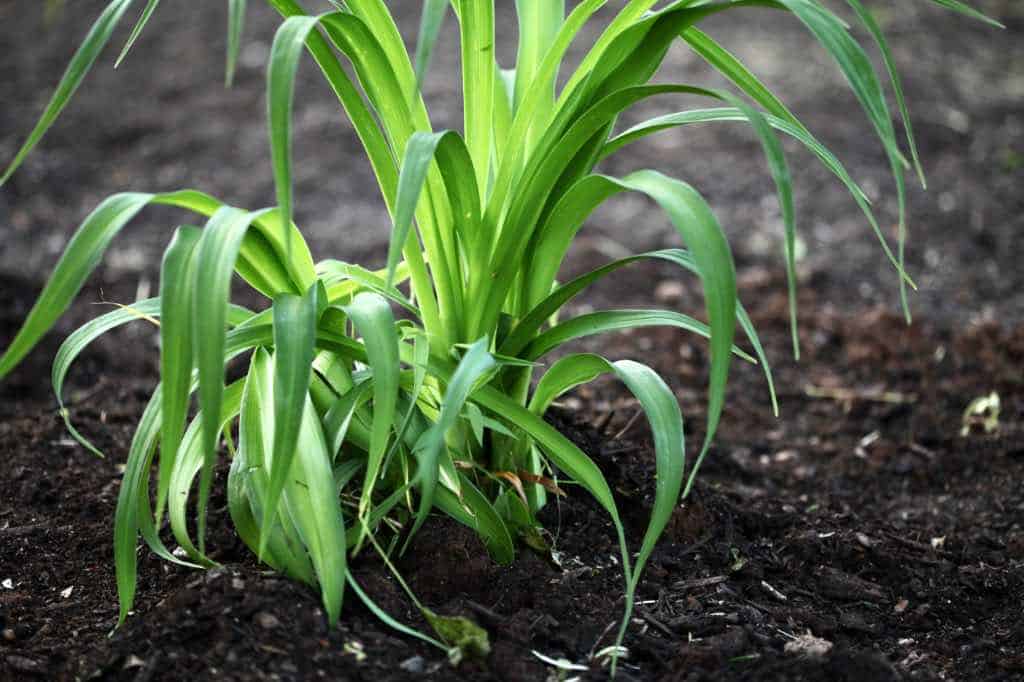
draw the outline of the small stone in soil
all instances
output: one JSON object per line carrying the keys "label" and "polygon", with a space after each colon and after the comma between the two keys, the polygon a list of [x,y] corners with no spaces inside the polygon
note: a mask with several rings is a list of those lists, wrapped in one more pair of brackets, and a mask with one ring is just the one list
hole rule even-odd
{"label": "small stone in soil", "polygon": [[399,667],[407,672],[415,674],[422,674],[425,670],[425,659],[421,656],[414,656],[407,659],[401,663]]}
{"label": "small stone in soil", "polygon": [[664,302],[680,300],[685,296],[685,288],[683,284],[674,280],[666,280],[659,283],[655,290],[655,298],[659,301]]}
{"label": "small stone in soil", "polygon": [[833,646],[832,642],[815,636],[808,632],[785,644],[784,649],[785,653],[810,658],[822,658],[830,652]]}
{"label": "small stone in soil", "polygon": [[38,673],[42,671],[42,664],[35,660],[19,655],[9,655],[6,659],[7,664],[15,671],[26,673]]}
{"label": "small stone in soil", "polygon": [[129,656],[124,664],[123,669],[126,670],[143,667],[145,665],[145,661],[139,657],[133,654]]}
{"label": "small stone in soil", "polygon": [[280,622],[277,617],[272,614],[265,612],[259,612],[254,618],[257,624],[266,629],[273,629],[279,626]]}

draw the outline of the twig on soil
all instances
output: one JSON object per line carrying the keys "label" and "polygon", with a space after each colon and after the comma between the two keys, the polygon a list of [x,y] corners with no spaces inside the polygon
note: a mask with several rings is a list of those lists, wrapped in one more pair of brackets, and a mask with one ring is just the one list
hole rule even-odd
{"label": "twig on soil", "polygon": [[827,399],[840,402],[847,406],[858,400],[900,405],[916,403],[918,399],[917,394],[882,390],[874,388],[863,389],[837,388],[823,387],[807,384],[804,390],[805,394],[811,398]]}
{"label": "twig on soil", "polygon": [[633,453],[641,449],[640,445],[632,445],[628,446],[624,446],[606,449],[602,449],[601,454],[606,455],[617,455]]}
{"label": "twig on soil", "polygon": [[638,613],[644,620],[670,638],[674,638],[676,634],[673,630],[650,614],[646,609],[638,609]]}
{"label": "twig on soil", "polygon": [[471,600],[467,600],[466,604],[468,608],[485,621],[489,622],[492,625],[499,625],[505,622],[506,618],[489,608]]}
{"label": "twig on soil", "polygon": [[908,446],[910,450],[915,453],[923,456],[929,460],[934,460],[937,456],[934,451],[918,443],[912,443]]}
{"label": "twig on soil", "polygon": [[[90,401],[94,397],[105,391],[109,388],[106,381],[101,376],[92,389],[82,394],[74,396],[63,403],[63,408],[68,408],[77,407]],[[61,405],[55,402],[53,409],[57,410],[61,409]]]}
{"label": "twig on soil", "polygon": [[602,416],[595,424],[595,430],[599,433],[604,433],[608,425],[616,413],[616,409],[611,409]]}
{"label": "twig on soil", "polygon": [[591,660],[596,656],[597,648],[602,641],[613,629],[618,623],[613,621],[608,624],[593,644],[588,655],[588,660]]}
{"label": "twig on soil", "polygon": [[[51,527],[48,524],[42,523],[19,526],[0,528],[0,538],[10,538],[21,537],[32,534],[38,531],[43,531]],[[71,530],[73,526],[60,526],[51,528],[55,531],[66,532]]]}
{"label": "twig on soil", "polygon": [[619,440],[632,428],[642,413],[642,410],[637,410],[622,429],[613,436],[611,440]]}
{"label": "twig on soil", "polygon": [[950,555],[949,551],[942,548],[918,542],[887,532],[885,534],[888,538],[897,543],[906,547],[917,550],[924,553],[933,553],[941,555]]}
{"label": "twig on soil", "polygon": [[688,590],[702,587],[706,587],[720,584],[728,580],[728,576],[721,575],[704,578],[685,580],[674,583],[673,587],[678,590]]}
{"label": "twig on soil", "polygon": [[760,584],[773,598],[781,602],[788,601],[788,597],[767,582],[762,580]]}

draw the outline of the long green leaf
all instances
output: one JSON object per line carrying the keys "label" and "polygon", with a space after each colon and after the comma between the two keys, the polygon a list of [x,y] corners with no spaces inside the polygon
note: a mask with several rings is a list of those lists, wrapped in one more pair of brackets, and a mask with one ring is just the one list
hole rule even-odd
{"label": "long green leaf", "polygon": [[[390,207],[393,202],[398,173],[397,165],[382,131],[370,109],[341,65],[326,39],[316,30],[307,37],[306,47],[318,65],[352,123],[356,133],[362,143],[379,184],[386,203]],[[295,0],[268,0],[270,4],[284,17],[305,16],[305,12]]]}
{"label": "long green leaf", "polygon": [[[398,175],[394,158],[401,155],[408,137],[417,129],[429,130],[430,124],[420,97],[415,96],[415,77],[386,8],[374,0],[361,0],[348,6],[358,14],[336,13],[324,15],[318,19],[331,41],[350,59],[369,100],[380,116],[380,125],[321,35],[304,23],[291,31],[306,30],[306,43],[350,117],[367,152],[389,209],[393,211]],[[418,216],[426,249],[429,255],[436,282],[431,281],[422,254],[416,249],[406,253],[415,295],[427,325],[440,331],[431,338],[439,351],[447,340],[437,296],[446,309],[458,309],[453,300],[456,293],[448,263],[455,260],[455,243],[442,243],[446,233],[437,231],[430,211]],[[292,84],[287,82],[288,69],[280,68],[277,82],[279,94],[268,95],[280,124],[271,134],[272,145],[276,146],[278,192],[290,194],[290,159],[287,114],[291,109]],[[271,4],[290,22],[313,21],[294,0],[270,0]],[[440,177],[428,180],[428,193],[438,214],[437,220],[444,221],[446,206],[433,200],[440,188]],[[298,58],[284,53],[298,48],[295,42],[281,42],[280,64]]]}
{"label": "long green leaf", "polygon": [[[812,150],[848,187],[875,233],[886,256],[895,267],[903,280],[912,288],[916,289],[916,285],[905,271],[901,262],[892,252],[870,208],[868,199],[849,177],[836,158],[827,159],[825,155],[832,156],[830,152],[817,142],[806,128],[743,63],[708,36],[694,27],[690,27],[681,34],[691,47],[719,72],[734,83],[744,92],[781,121],[776,121],[769,115],[769,123],[800,140]],[[909,139],[913,139],[908,127]],[[911,152],[915,151],[911,141]],[[910,118],[904,114],[908,123]]]}
{"label": "long green leaf", "polygon": [[698,28],[691,26],[682,31],[680,35],[698,55],[705,59],[717,72],[731,81],[742,91],[772,114],[806,131],[803,125],[770,89],[761,82],[739,59]]}
{"label": "long green leaf", "polygon": [[[184,208],[210,217],[225,206],[217,200],[200,192],[186,190],[163,194],[123,193],[108,197],[83,221],[66,247],[47,283],[16,336],[0,358],[0,379],[10,372],[64,313],[90,273],[95,269],[111,241],[130,220],[149,203],[156,203]],[[272,289],[259,289],[269,296],[294,287],[300,292],[317,280],[315,270],[307,245],[292,225],[290,234],[300,247],[293,249],[292,258],[283,260],[285,236],[274,211],[253,214],[256,230],[245,235],[236,264],[243,276],[258,276],[262,282],[278,281]]]}
{"label": "long green leaf", "polygon": [[368,454],[367,468],[359,504],[359,516],[364,516],[372,503],[372,495],[388,445],[389,435],[396,414],[400,372],[399,355],[399,343],[392,312],[385,299],[375,294],[361,292],[350,304],[341,308],[351,319],[357,331],[362,337],[366,348],[369,364],[373,371],[373,413],[370,450]]}
{"label": "long green leaf", "polygon": [[417,477],[420,493],[420,501],[416,517],[408,538],[414,536],[421,526],[433,504],[438,477],[438,458],[445,443],[445,437],[456,422],[475,384],[496,365],[494,359],[488,352],[489,341],[484,337],[473,344],[464,355],[447,385],[438,419],[419,439],[413,452],[417,460]]}
{"label": "long green leaf", "polygon": [[[698,334],[706,338],[713,338],[712,333],[707,325],[691,317],[674,311],[639,309],[625,309],[587,313],[567,320],[538,335],[522,352],[522,357],[531,361],[535,361],[551,351],[573,340],[610,331],[633,329],[648,326],[671,326]],[[752,362],[756,361],[740,349],[733,345],[732,351],[744,359]]]}
{"label": "long green leaf", "polygon": [[463,87],[464,125],[466,140],[473,161],[478,187],[487,188],[490,168],[495,79],[495,29],[494,2],[487,0],[453,0],[457,8],[461,34],[462,77]]}
{"label": "long green leaf", "polygon": [[118,624],[123,624],[133,606],[137,583],[137,573],[138,501],[139,491],[143,489],[143,481],[148,481],[148,465],[159,434],[161,400],[159,386],[151,398],[141,418],[131,445],[120,489],[115,513],[114,536],[114,552],[116,580],[120,606]]}
{"label": "long green leaf", "polygon": [[193,286],[192,325],[194,332],[195,365],[198,372],[199,388],[198,395],[202,421],[201,449],[204,462],[202,469],[198,507],[198,530],[200,549],[205,544],[206,511],[216,454],[217,438],[220,428],[218,422],[224,385],[227,310],[232,274],[244,236],[259,215],[224,205],[209,220],[196,247],[195,282]]}
{"label": "long green leaf", "polygon": [[425,74],[429,68],[435,46],[447,9],[449,0],[425,0],[422,11],[418,37],[415,50],[415,70],[417,89],[421,90]]}
{"label": "long green leaf", "polygon": [[[303,298],[286,293],[276,298],[273,305],[274,326],[274,391],[273,396],[275,429],[272,447],[270,476],[261,528],[268,529],[275,515],[279,498],[292,469],[303,411],[305,407],[312,369],[319,304],[317,287],[313,285]],[[259,557],[263,555],[270,534],[261,534]]]}
{"label": "long green leaf", "polygon": [[[387,59],[387,63],[395,78],[403,91],[414,92],[416,82],[414,68],[409,56],[406,45],[384,0],[345,0],[346,8],[361,19],[379,43]],[[416,114],[418,118],[425,118],[426,113],[420,101]]]}
{"label": "long green leaf", "polygon": [[742,111],[759,138],[776,188],[784,226],[785,262],[787,278],[792,346],[794,357],[799,359],[800,353],[798,325],[797,297],[796,250],[796,233],[795,212],[791,177],[781,144],[764,115],[738,97],[726,91],[716,91],[719,96]]}
{"label": "long green leaf", "polygon": [[882,56],[884,64],[888,73],[906,134],[906,140],[910,151],[913,164],[923,188],[927,189],[927,180],[921,164],[918,151],[913,132],[912,124],[902,85],[891,50],[881,29],[874,17],[859,0],[847,0],[847,3],[851,6],[861,22],[872,36]]}
{"label": "long green leaf", "polygon": [[334,626],[340,617],[345,585],[347,543],[344,523],[334,484],[333,473],[323,434],[311,402],[307,399],[302,417],[296,462],[297,479],[290,484],[289,498],[296,508],[296,519],[314,566],[329,624]]}
{"label": "long green leaf", "polygon": [[[554,80],[541,83],[535,82],[535,77],[544,58],[554,43],[565,17],[565,0],[516,0],[516,9],[519,26],[519,41],[516,59],[514,98],[514,110],[532,87],[544,88],[551,91],[544,96],[553,99]],[[547,106],[554,105],[552,100]]]}
{"label": "long green leaf", "polygon": [[307,399],[306,408],[302,416],[297,461],[299,477],[291,486],[290,498],[295,500],[296,516],[312,560],[320,587],[322,600],[331,626],[335,625],[340,617],[345,585],[347,543],[344,523],[334,484],[333,475],[325,441],[311,402]]}
{"label": "long green leaf", "polygon": [[[724,393],[729,367],[736,313],[736,284],[731,252],[722,230],[707,204],[693,188],[686,184],[653,171],[639,171],[620,180],[603,176],[589,176],[579,182],[591,185],[575,199],[588,211],[616,191],[627,190],[642,192],[656,201],[667,214],[689,248],[702,281],[710,327],[712,367],[710,381],[707,437],[694,469],[699,468],[716,429],[724,403]],[[579,218],[579,212],[568,211],[564,214],[572,227]],[[559,215],[557,208],[548,221],[551,225],[561,225],[554,216]]]}
{"label": "long green leaf", "polygon": [[126,42],[115,63],[115,69],[119,66],[133,46],[149,21],[159,3],[159,0],[149,0],[141,15],[134,26]]}
{"label": "long green leaf", "polygon": [[[801,142],[845,185],[871,226],[887,258],[899,272],[900,266],[897,256],[893,254],[870,205],[870,201],[864,191],[852,178],[839,159],[804,128],[802,124],[767,113],[764,117],[773,127]],[[649,134],[679,126],[709,122],[749,122],[749,118],[736,108],[724,107],[709,109],[697,109],[654,117],[628,129],[607,142],[601,153],[602,158]],[[902,278],[915,290],[917,286],[905,271]]]}
{"label": "long green leaf", "polygon": [[564,0],[515,0],[519,25],[519,42],[517,51],[513,95],[513,113],[524,100],[531,89],[535,88],[542,92],[533,115],[534,123],[530,130],[527,145],[531,148],[543,134],[547,123],[553,115],[555,92],[555,79],[550,72],[543,74],[545,81],[538,81],[537,77],[544,59],[554,44],[564,21],[566,8]]}
{"label": "long green leaf", "polygon": [[165,507],[169,482],[185,427],[191,392],[190,388],[194,364],[192,329],[192,314],[195,257],[195,248],[202,235],[198,228],[184,226],[178,228],[164,255],[161,271],[160,290],[161,317],[160,338],[160,353],[163,411],[160,445],[160,470],[155,517],[161,518]]}
{"label": "long green leaf", "polygon": [[973,8],[960,0],[932,0],[934,3],[956,12],[983,22],[998,28],[1005,29],[1005,25],[998,21]]}
{"label": "long green leaf", "polygon": [[[281,504],[275,509],[277,518],[294,522],[296,533],[293,539],[304,546],[312,563],[330,625],[335,624],[340,614],[344,590],[347,545],[344,526],[325,438],[313,405],[307,396],[299,425],[294,464],[285,486]],[[273,442],[280,425],[266,410],[273,402],[276,389],[271,357],[263,348],[255,352],[250,372],[260,391],[259,401],[262,406],[262,443]],[[268,526],[261,529],[261,537],[270,530]]]}
{"label": "long green leaf", "polygon": [[[417,132],[410,137],[407,145],[400,175],[394,210],[393,230],[389,245],[387,265],[387,287],[392,285],[403,249],[407,257],[419,252],[419,242],[409,236],[413,220],[424,186],[428,179],[432,161],[436,162],[443,178],[447,198],[457,219],[454,234],[465,247],[471,267],[484,264],[487,247],[479,231],[481,199],[469,150],[460,135],[451,131],[442,131],[437,133]],[[451,322],[457,325],[457,318]]]}
{"label": "long green leaf", "polygon": [[291,223],[293,214],[292,145],[291,125],[296,72],[299,60],[308,36],[320,21],[321,17],[296,16],[286,19],[277,30],[272,45],[268,66],[267,107],[272,161],[278,207],[286,224]]}
{"label": "long green leaf", "polygon": [[[69,411],[64,401],[63,392],[64,382],[72,364],[83,351],[87,347],[100,336],[122,325],[139,320],[160,317],[161,303],[158,297],[136,302],[126,306],[120,306],[116,309],[90,321],[80,327],[67,337],[56,353],[51,373],[51,381],[61,414],[69,431],[75,440],[88,450],[99,457],[105,456],[94,445],[84,438],[71,424]],[[236,326],[252,316],[252,312],[240,306],[232,306],[229,310],[229,325]]]}
{"label": "long green leaf", "polygon": [[620,628],[618,642],[622,639],[632,611],[634,595],[643,567],[671,517],[681,492],[685,461],[685,454],[682,418],[678,403],[672,391],[658,375],[647,366],[628,360],[612,363],[597,355],[582,354],[566,356],[555,363],[541,379],[530,405],[530,411],[541,415],[552,400],[571,388],[590,381],[603,373],[614,373],[638,399],[650,425],[654,437],[656,466],[656,489],[652,514],[638,554],[626,595],[626,615]]}
{"label": "long green leaf", "polygon": [[228,23],[226,64],[225,73],[225,86],[230,87],[233,83],[241,46],[241,39],[244,28],[247,0],[228,0],[229,14]]}
{"label": "long green leaf", "polygon": [[901,303],[908,323],[911,317],[906,291],[906,284],[901,274],[905,271],[904,254],[906,235],[906,189],[903,167],[910,166],[900,151],[884,94],[873,67],[860,45],[849,35],[843,22],[831,12],[814,0],[778,0],[779,4],[783,5],[799,18],[827,52],[833,57],[872,124],[887,154],[897,191],[899,211],[898,243],[897,258],[901,278],[899,283]]}
{"label": "long green leaf", "polygon": [[597,64],[604,60],[606,51],[623,32],[634,25],[640,17],[656,4],[657,0],[629,0],[602,33],[572,74],[563,89],[563,94],[567,95],[575,90],[580,83],[589,77]]}
{"label": "long green leaf", "polygon": [[[519,104],[505,143],[506,151],[502,158],[502,163],[497,172],[492,191],[487,204],[484,221],[489,231],[494,231],[510,197],[513,184],[522,169],[524,160],[529,158],[528,137],[536,119],[535,110],[543,104],[545,93],[541,88],[529,90]],[[607,0],[584,0],[574,8],[561,27],[537,70],[534,80],[538,82],[547,82],[554,79],[563,58],[573,40],[582,29],[588,20]]]}
{"label": "long green leaf", "polygon": [[[791,335],[794,357],[799,358],[800,353],[799,344],[796,289],[797,285],[796,272],[796,234],[795,213],[791,178],[782,147],[766,116],[730,92],[722,90],[709,90],[706,94],[730,103],[741,112],[757,134],[769,165],[770,173],[775,183],[784,224],[785,242],[785,258],[788,288]],[[779,103],[776,108],[782,113],[789,113]],[[608,147],[614,145],[614,140],[599,153],[606,154]]]}
{"label": "long green leaf", "polygon": [[[225,388],[214,419],[209,421],[201,410],[186,430],[173,465],[168,486],[167,503],[168,519],[174,539],[190,559],[199,565],[210,567],[217,564],[206,553],[203,539],[200,534],[198,548],[193,541],[190,529],[189,501],[196,477],[204,469],[205,459],[202,447],[204,422],[211,421],[216,424],[218,436],[239,413],[244,385],[243,381],[236,381]],[[203,510],[206,500],[200,495],[197,501],[197,510]],[[202,534],[202,526],[197,531]]]}
{"label": "long green leaf", "polygon": [[639,171],[623,179],[623,184],[646,194],[656,201],[668,215],[688,246],[702,280],[710,329],[711,364],[706,438],[691,473],[687,486],[688,492],[716,431],[724,403],[724,396],[730,362],[736,312],[736,292],[735,273],[730,249],[719,224],[707,204],[693,188],[681,182],[651,171]]}
{"label": "long green leaf", "polygon": [[[597,136],[608,134],[610,123],[619,113],[642,100],[665,94],[693,94],[716,97],[715,93],[707,89],[684,85],[652,85],[623,88],[603,98],[576,120],[564,134],[556,134],[557,127],[550,129],[537,148],[550,150],[534,156],[524,171],[524,181],[512,199],[499,234],[491,249],[491,267],[471,273],[470,297],[477,301],[468,328],[471,339],[478,331],[493,328],[496,324],[509,290],[515,285],[522,258],[561,176],[582,154],[589,157],[589,146],[595,146],[594,153],[598,151],[600,145],[593,145]],[[485,217],[485,229],[491,229]]]}
{"label": "long green leaf", "polygon": [[229,511],[234,519],[237,515],[248,527],[243,537],[254,553],[259,554],[261,542],[269,535],[262,560],[272,566],[279,565],[288,573],[309,584],[314,584],[314,571],[290,513],[284,504],[280,514],[275,514],[276,523],[262,524],[270,480],[267,463],[271,461],[271,451],[274,435],[273,382],[270,360],[265,349],[257,349],[250,361],[239,416],[239,441],[228,478]]}
{"label": "long green leaf", "polygon": [[72,437],[90,452],[103,459],[104,454],[74,428],[70,420],[70,415],[63,396],[63,384],[72,363],[89,344],[104,333],[124,324],[151,316],[159,316],[160,304],[159,299],[147,299],[128,306],[119,308],[89,322],[79,328],[65,339],[55,356],[51,372],[51,381],[60,412]]}
{"label": "long green leaf", "polygon": [[418,243],[408,241],[413,219],[434,154],[445,133],[428,133],[418,132],[411,137],[406,145],[404,158],[402,162],[393,214],[393,227],[388,249],[386,287],[390,288],[394,282],[395,272],[405,248],[418,249]]}
{"label": "long green leaf", "polygon": [[[499,352],[508,355],[518,355],[530,342],[540,328],[570,300],[598,280],[620,269],[643,259],[654,259],[665,260],[697,274],[697,267],[691,255],[683,249],[666,249],[623,258],[607,264],[560,286],[522,318],[503,343]],[[762,366],[768,388],[774,415],[779,416],[778,404],[771,367],[758,335],[744,307],[737,300],[737,320],[754,349],[757,360]]]}
{"label": "long green leaf", "polygon": [[656,484],[655,497],[650,520],[633,567],[632,579],[627,587],[625,613],[616,642],[621,644],[632,614],[636,588],[644,566],[670,519],[680,496],[685,464],[685,455],[683,425],[679,405],[672,391],[656,373],[646,366],[629,360],[623,360],[613,363],[613,369],[618,377],[638,399],[650,425],[653,436],[656,461]]}

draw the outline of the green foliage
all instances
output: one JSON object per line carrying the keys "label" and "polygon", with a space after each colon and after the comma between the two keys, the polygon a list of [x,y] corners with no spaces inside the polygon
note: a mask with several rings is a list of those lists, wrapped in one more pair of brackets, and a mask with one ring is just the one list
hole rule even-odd
{"label": "green foliage", "polygon": [[[763,364],[774,408],[774,386],[762,346],[738,298],[730,245],[711,210],[694,186],[647,169],[617,179],[595,171],[601,161],[648,134],[697,123],[746,122],[762,144],[782,209],[795,353],[796,345],[795,215],[791,182],[778,131],[797,139],[849,189],[899,273],[900,287],[914,284],[903,270],[905,160],[878,74],[844,21],[817,0],[676,0],[654,10],[655,0],[632,0],[621,7],[572,73],[564,73],[563,58],[605,0],[582,0],[567,14],[561,0],[516,0],[520,29],[515,69],[502,71],[496,60],[494,2],[451,0],[461,39],[464,131],[433,131],[420,88],[449,3],[426,0],[414,59],[410,57],[384,0],[346,0],[335,12],[310,17],[295,0],[267,0],[283,16],[269,56],[267,105],[277,207],[254,211],[230,207],[203,193],[120,194],[105,200],[80,226],[19,333],[0,359],[0,378],[12,369],[64,312],[119,230],[150,203],[177,206],[207,218],[203,227],[179,226],[163,258],[159,297],[106,313],[68,338],[54,364],[53,383],[58,396],[71,363],[97,336],[135,319],[160,320],[162,380],[143,415],[130,450],[117,507],[114,544],[122,622],[134,602],[138,535],[162,558],[194,566],[213,566],[205,551],[206,509],[222,438],[227,439],[229,513],[240,537],[268,566],[319,588],[330,622],[339,619],[346,583],[386,624],[462,655],[486,655],[487,636],[473,624],[423,611],[441,641],[416,632],[381,611],[348,573],[347,560],[369,545],[386,557],[406,546],[432,509],[474,529],[499,563],[513,560],[517,538],[534,538],[552,480],[577,483],[604,507],[617,530],[626,585],[625,633],[641,572],[679,499],[690,490],[720,421],[732,355]],[[742,62],[697,27],[711,14],[763,6],[790,13],[807,27],[847,78],[890,162],[900,202],[900,240],[894,255],[865,195],[840,162]],[[364,147],[394,223],[386,268],[376,273],[335,259],[314,263],[293,217],[292,116],[297,65],[305,52],[318,64]],[[654,433],[657,473],[653,513],[636,555],[631,554],[611,489],[594,461],[541,418],[557,396],[604,373],[614,375],[638,398]],[[610,361],[595,355],[566,355],[535,377],[548,354],[580,337],[647,325],[674,326],[708,338],[711,350],[706,436],[692,465],[686,468],[682,415],[671,389],[649,367],[631,360]],[[624,191],[655,201],[676,229],[684,247],[620,259],[563,285],[555,279],[572,241],[593,210]],[[674,310],[609,310],[558,319],[566,304],[593,283],[643,258],[668,261],[697,276],[702,286],[707,324]],[[63,110],[134,0],[112,0],[91,29],[36,126],[0,180],[7,180]],[[682,84],[648,84],[671,45],[684,43],[738,89],[738,93]],[[681,94],[695,95],[727,106],[670,113],[616,132],[617,117],[645,99]],[[914,166],[923,179],[903,93],[885,38],[860,0],[847,1],[882,53]],[[245,0],[230,0],[227,81],[233,78],[245,15]],[[229,304],[230,285],[235,274],[271,302],[255,313]],[[246,377],[225,387],[225,364],[248,353]],[[123,58],[159,5],[148,1],[118,60]],[[185,559],[167,550],[156,531],[167,521]],[[960,1],[933,2],[989,22]],[[737,322],[757,359],[733,344]],[[155,508],[149,495],[152,471],[157,470]],[[409,319],[396,321],[391,305],[403,307]]]}

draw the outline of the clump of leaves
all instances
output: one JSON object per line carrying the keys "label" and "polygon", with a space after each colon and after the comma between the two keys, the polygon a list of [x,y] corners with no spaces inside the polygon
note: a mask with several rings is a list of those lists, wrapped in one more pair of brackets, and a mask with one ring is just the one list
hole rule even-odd
{"label": "clump of leaves", "polygon": [[[625,631],[640,575],[677,502],[689,491],[718,426],[732,355],[756,361],[733,343],[737,322],[771,384],[771,375],[755,331],[738,300],[731,249],[711,209],[691,185],[649,169],[614,178],[595,171],[602,160],[652,133],[703,122],[746,122],[761,141],[781,205],[790,296],[795,301],[795,218],[790,178],[778,133],[797,139],[848,188],[899,274],[900,290],[913,285],[903,268],[905,170],[920,168],[903,94],[885,38],[860,0],[846,0],[880,50],[903,124],[911,160],[904,158],[879,77],[846,23],[818,0],[676,0],[656,9],[656,0],[631,0],[620,7],[573,71],[566,73],[562,59],[605,0],[581,0],[567,13],[565,0],[517,0],[519,45],[514,69],[504,70],[495,59],[495,3],[482,0],[451,0],[461,39],[464,130],[434,132],[420,86],[449,2],[425,0],[418,47],[411,58],[383,0],[347,0],[328,13],[310,16],[296,0],[267,0],[283,16],[269,55],[267,101],[277,206],[255,211],[229,206],[202,192],[126,193],[109,197],[80,225],[20,332],[0,360],[0,378],[11,370],[63,313],[118,231],[151,203],[179,207],[205,218],[204,226],[179,225],[163,255],[159,296],[115,310],[81,327],[60,349],[52,375],[58,398],[71,362],[99,335],[140,317],[160,318],[161,377],[132,442],[117,507],[114,545],[122,621],[134,602],[137,537],[167,561],[203,567],[214,565],[205,550],[206,510],[221,440],[227,441],[229,509],[236,531],[264,563],[319,588],[330,622],[338,620],[346,585],[389,624],[443,646],[469,641],[478,653],[487,649],[477,632],[427,612],[443,642],[410,630],[377,608],[346,567],[350,557],[370,545],[386,557],[402,551],[433,509],[475,529],[496,562],[512,562],[518,537],[537,542],[537,512],[568,482],[584,488],[606,509],[618,534],[626,586]],[[890,249],[865,194],[842,165],[745,65],[698,27],[708,16],[751,7],[780,9],[802,22],[836,63],[862,106],[890,162],[900,204],[898,248]],[[314,262],[293,217],[291,124],[297,63],[305,52],[321,69],[366,151],[394,225],[385,269],[378,272],[337,260]],[[616,376],[637,397],[652,427],[658,468],[652,515],[636,554],[631,554],[612,492],[594,461],[541,418],[562,393],[606,373]],[[687,468],[680,408],[666,382],[640,362],[570,354],[540,371],[545,356],[576,338],[650,324],[676,327],[709,338],[711,359],[706,437]],[[564,284],[555,280],[570,244],[594,208],[624,192],[643,194],[661,206],[685,246],[622,258]],[[606,310],[560,319],[565,305],[597,280],[642,259],[666,260],[700,279],[708,324],[673,310]],[[134,1],[113,0],[95,22],[36,127],[1,179],[7,180],[60,113]],[[736,91],[650,81],[672,44],[684,43],[736,87]],[[625,130],[615,128],[619,114],[650,98],[682,94],[702,97],[715,106],[656,117]],[[262,312],[231,305],[228,294],[235,274],[271,302]],[[230,0],[228,82],[240,41],[245,1]],[[246,377],[225,386],[225,363],[248,353]],[[149,0],[122,53],[123,57],[159,4]],[[166,521],[185,556],[167,549],[157,532]],[[957,0],[933,0],[964,14],[988,20]]]}

